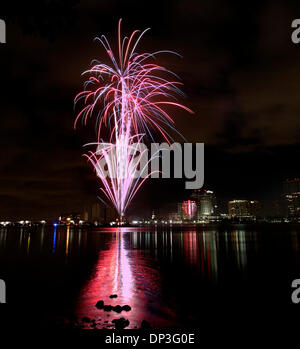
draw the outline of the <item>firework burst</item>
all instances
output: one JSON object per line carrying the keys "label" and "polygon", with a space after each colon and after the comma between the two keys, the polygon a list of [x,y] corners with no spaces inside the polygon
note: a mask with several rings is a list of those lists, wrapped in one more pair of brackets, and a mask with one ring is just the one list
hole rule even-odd
{"label": "firework burst", "polygon": [[[154,62],[156,55],[163,52],[174,53],[170,51],[160,51],[152,53],[140,53],[136,51],[138,44],[147,29],[142,32],[134,31],[130,37],[121,38],[121,19],[118,28],[118,53],[116,57],[105,35],[94,39],[102,44],[110,60],[110,64],[106,64],[93,60],[91,69],[86,70],[83,74],[89,76],[84,85],[84,90],[75,96],[75,104],[83,100],[84,105],[76,117],[74,127],[81,119],[85,125],[89,117],[95,117],[95,123],[97,130],[97,150],[86,155],[93,166],[103,186],[102,190],[106,196],[116,208],[120,216],[124,215],[125,211],[135,194],[147,177],[143,178],[134,175],[137,171],[136,158],[138,154],[136,144],[140,143],[144,136],[149,136],[154,142],[154,133],[160,133],[164,140],[170,143],[171,138],[167,130],[171,129],[176,131],[172,117],[165,109],[168,105],[175,106],[193,112],[188,108],[177,102],[176,97],[183,95],[179,88],[180,82],[176,80],[176,75],[162,66]],[[109,130],[109,138],[107,142],[103,142],[102,129]],[[102,165],[105,160],[106,171]],[[173,78],[168,80],[165,75]]]}

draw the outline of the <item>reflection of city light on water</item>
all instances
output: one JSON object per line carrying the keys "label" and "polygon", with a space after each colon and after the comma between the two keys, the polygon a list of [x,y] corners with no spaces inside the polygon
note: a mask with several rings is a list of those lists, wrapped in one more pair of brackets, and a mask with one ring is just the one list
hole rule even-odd
{"label": "reflection of city light on water", "polygon": [[239,230],[241,231],[236,231],[232,232],[234,245],[234,251],[235,249],[237,263],[240,270],[244,270],[246,267],[247,263],[247,259],[246,238],[245,236],[246,234],[244,230]]}
{"label": "reflection of city light on water", "polygon": [[218,282],[220,272],[219,267],[222,262],[220,254],[219,240],[224,238],[224,248],[227,255],[233,255],[240,271],[244,271],[247,264],[247,259],[246,240],[245,231],[236,231],[229,234],[225,232],[224,236],[220,235],[216,232],[213,231],[209,232],[198,232],[193,231],[182,233],[180,237],[180,245],[183,246],[183,253],[186,261],[190,264],[193,265],[201,270],[201,275],[203,279],[209,279],[215,282]]}
{"label": "reflection of city light on water", "polygon": [[68,256],[69,252],[70,235],[70,226],[67,226],[67,230],[66,243],[66,256]]}
{"label": "reflection of city light on water", "polygon": [[30,246],[31,238],[30,234],[28,234],[27,245],[27,254],[29,254],[29,252]]}
{"label": "reflection of city light on water", "polygon": [[56,240],[57,230],[57,226],[54,226],[53,240],[52,251],[54,254],[55,252]]}

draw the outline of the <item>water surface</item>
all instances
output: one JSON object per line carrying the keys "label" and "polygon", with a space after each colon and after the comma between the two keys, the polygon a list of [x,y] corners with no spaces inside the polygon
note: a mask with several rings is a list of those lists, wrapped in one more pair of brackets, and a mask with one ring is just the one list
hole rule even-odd
{"label": "water surface", "polygon": [[[299,229],[274,225],[267,228],[250,227],[206,228],[194,227],[178,228],[107,228],[90,230],[58,227],[47,227],[31,229],[0,229],[0,278],[7,282],[7,307],[2,311],[2,321],[15,323],[26,316],[26,325],[37,327],[65,327],[70,323],[86,328],[113,328],[111,320],[123,317],[130,321],[129,328],[138,328],[145,319],[154,328],[197,328],[207,323],[216,324],[228,321],[229,316],[241,321],[249,321],[254,318],[282,321],[282,316],[296,315],[297,310],[290,300],[292,279],[300,278]],[[130,305],[132,311],[119,313],[97,309],[94,305],[100,300],[109,305]],[[95,322],[82,321],[85,316]],[[118,298],[109,298],[113,294],[117,294]]]}

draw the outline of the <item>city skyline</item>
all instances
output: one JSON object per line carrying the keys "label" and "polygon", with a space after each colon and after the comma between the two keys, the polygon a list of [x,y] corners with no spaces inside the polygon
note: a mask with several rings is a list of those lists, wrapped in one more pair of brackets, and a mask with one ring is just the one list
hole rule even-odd
{"label": "city skyline", "polygon": [[[296,222],[299,221],[300,213],[300,178],[295,178],[291,179],[286,179],[282,184],[282,192],[278,198],[269,203],[270,214],[267,214],[262,206],[262,202],[253,198],[238,197],[232,198],[226,201],[217,198],[216,193],[204,185],[201,189],[193,190],[186,190],[185,200],[169,203],[169,208],[160,207],[152,208],[142,214],[133,213],[125,216],[126,222],[138,221],[155,222],[154,215],[159,220],[170,222],[189,222],[193,223],[206,222],[216,222],[228,219],[249,219],[254,218],[254,222],[258,218],[291,219]],[[67,208],[56,217],[43,217],[33,220],[29,217],[20,217],[16,220],[11,220],[6,217],[0,217],[0,225],[7,226],[12,222],[22,222],[25,226],[32,221],[43,223],[50,222],[60,222],[64,224],[79,222],[87,222],[100,224],[108,224],[113,221],[118,221],[118,216],[116,211],[112,206],[103,204],[100,200],[93,199],[93,202],[86,203],[79,212],[75,212],[71,213]]]}

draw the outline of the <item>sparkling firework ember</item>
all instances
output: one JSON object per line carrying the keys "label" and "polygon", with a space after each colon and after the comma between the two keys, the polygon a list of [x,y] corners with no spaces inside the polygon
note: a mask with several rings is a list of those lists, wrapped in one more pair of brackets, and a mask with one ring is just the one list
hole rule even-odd
{"label": "sparkling firework ember", "polygon": [[[75,97],[75,104],[81,100],[85,101],[84,106],[75,119],[74,128],[80,119],[86,124],[89,117],[96,114],[96,123],[98,138],[98,142],[93,144],[97,146],[97,150],[86,155],[94,168],[103,185],[102,191],[113,204],[121,217],[124,215],[125,211],[135,194],[142,184],[151,173],[145,179],[135,175],[138,171],[138,165],[139,151],[137,146],[145,135],[149,136],[154,141],[152,131],[156,129],[169,144],[171,138],[166,129],[171,129],[176,131],[174,127],[174,122],[170,114],[163,108],[168,105],[175,106],[192,112],[190,109],[176,102],[175,95],[183,95],[178,87],[181,83],[177,81],[170,81],[160,75],[167,74],[175,76],[175,74],[161,66],[153,63],[156,54],[164,52],[174,53],[170,51],[160,51],[153,53],[146,53],[140,54],[136,52],[137,45],[147,29],[138,35],[139,31],[134,31],[130,37],[121,38],[121,19],[118,28],[118,57],[115,56],[108,41],[105,36],[94,38],[101,42],[109,57],[111,65],[104,64],[94,60],[92,68],[82,74],[89,74],[89,78],[84,85],[84,90]],[[103,142],[101,133],[103,126],[110,131],[109,142]],[[102,166],[105,160],[106,166]]]}

